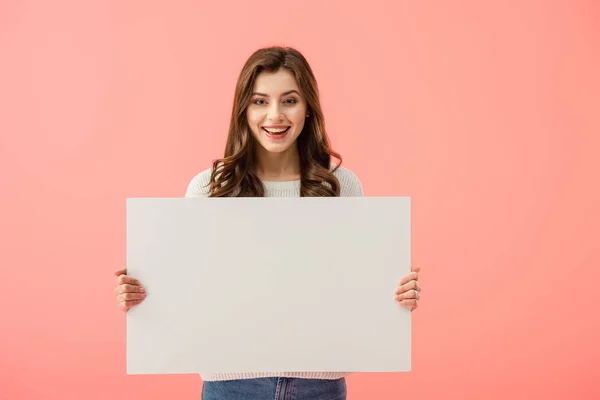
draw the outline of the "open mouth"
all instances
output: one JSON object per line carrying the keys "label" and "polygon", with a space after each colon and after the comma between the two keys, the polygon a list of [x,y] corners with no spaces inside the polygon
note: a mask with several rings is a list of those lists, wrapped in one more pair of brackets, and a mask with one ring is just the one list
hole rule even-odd
{"label": "open mouth", "polygon": [[275,138],[281,138],[287,134],[290,129],[290,126],[286,127],[274,128],[272,127],[268,128],[262,127],[263,131],[270,137]]}

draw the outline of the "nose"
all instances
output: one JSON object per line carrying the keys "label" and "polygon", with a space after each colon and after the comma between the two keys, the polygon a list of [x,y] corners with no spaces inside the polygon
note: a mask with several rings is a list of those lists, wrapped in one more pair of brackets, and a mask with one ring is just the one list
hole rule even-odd
{"label": "nose", "polygon": [[283,118],[283,113],[281,109],[280,110],[280,105],[276,102],[275,102],[268,108],[267,115],[267,119],[271,121],[281,121]]}

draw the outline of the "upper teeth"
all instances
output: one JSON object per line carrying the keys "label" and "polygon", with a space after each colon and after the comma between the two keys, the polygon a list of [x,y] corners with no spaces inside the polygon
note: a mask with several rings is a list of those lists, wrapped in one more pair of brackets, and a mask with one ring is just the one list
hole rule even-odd
{"label": "upper teeth", "polygon": [[268,131],[272,133],[280,133],[285,131],[289,128],[285,127],[287,128],[264,128]]}

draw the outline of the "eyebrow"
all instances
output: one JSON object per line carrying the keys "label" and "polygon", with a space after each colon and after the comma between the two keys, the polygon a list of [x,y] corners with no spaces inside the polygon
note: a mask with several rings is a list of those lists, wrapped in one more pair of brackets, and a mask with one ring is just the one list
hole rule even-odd
{"label": "eyebrow", "polygon": [[[285,92],[281,95],[285,96],[288,95],[292,93],[296,93],[296,94],[300,95],[298,91],[294,90],[290,90]],[[255,92],[251,94],[260,96],[269,97],[267,94],[256,92]]]}

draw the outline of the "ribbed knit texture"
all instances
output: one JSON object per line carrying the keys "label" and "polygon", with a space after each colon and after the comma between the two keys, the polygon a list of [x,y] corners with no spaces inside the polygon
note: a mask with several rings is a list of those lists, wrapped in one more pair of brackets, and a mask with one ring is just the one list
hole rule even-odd
{"label": "ribbed knit texture", "polygon": [[[362,186],[356,175],[344,167],[340,167],[333,173],[339,181],[341,186],[341,197],[363,197],[363,192]],[[300,192],[300,179],[294,181],[272,182],[267,181],[263,182],[266,197],[299,197]],[[186,193],[186,197],[208,197],[208,185],[210,180],[211,170],[208,169],[195,176],[189,184]]]}
{"label": "ribbed knit texture", "polygon": [[[284,377],[314,379],[338,379],[351,374],[347,372],[277,372],[255,373],[206,373],[200,372],[203,381],[218,381],[240,379],[247,379],[269,377]],[[334,173],[341,184],[341,197],[363,197],[363,191],[362,185],[356,175],[346,168],[341,167]],[[266,197],[299,197],[300,192],[300,180],[295,181],[277,182],[263,182]],[[208,197],[208,185],[210,178],[211,170],[208,169],[195,176],[189,184],[186,193],[186,197]]]}

